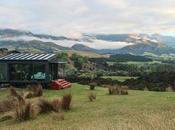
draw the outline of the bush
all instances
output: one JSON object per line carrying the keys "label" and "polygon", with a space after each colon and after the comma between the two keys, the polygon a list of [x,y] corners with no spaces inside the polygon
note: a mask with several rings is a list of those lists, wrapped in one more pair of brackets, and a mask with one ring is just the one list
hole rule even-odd
{"label": "bush", "polygon": [[63,94],[62,101],[62,109],[65,110],[70,110],[71,101],[72,99],[72,95],[70,94],[65,94],[64,96]]}
{"label": "bush", "polygon": [[96,85],[98,85],[94,82],[91,82],[90,84],[89,82],[90,90],[94,90]]}
{"label": "bush", "polygon": [[96,93],[91,91],[89,92],[88,93],[88,97],[90,101],[92,101],[96,100]]}

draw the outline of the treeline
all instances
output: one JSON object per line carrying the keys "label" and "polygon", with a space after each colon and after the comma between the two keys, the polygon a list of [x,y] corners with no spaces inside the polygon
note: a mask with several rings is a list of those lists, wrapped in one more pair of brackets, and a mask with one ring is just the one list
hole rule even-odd
{"label": "treeline", "polygon": [[130,61],[143,62],[148,62],[153,60],[144,56],[139,56],[128,54],[115,54],[117,55],[112,55],[108,58],[90,58],[90,61],[97,62],[126,62]]}
{"label": "treeline", "polygon": [[166,88],[171,88],[174,92],[175,88],[175,72],[156,72],[152,73],[149,74],[145,75],[144,75],[137,79],[131,79],[127,80],[122,84],[128,85],[130,89],[144,90],[145,88],[151,91],[165,91],[168,89]]}

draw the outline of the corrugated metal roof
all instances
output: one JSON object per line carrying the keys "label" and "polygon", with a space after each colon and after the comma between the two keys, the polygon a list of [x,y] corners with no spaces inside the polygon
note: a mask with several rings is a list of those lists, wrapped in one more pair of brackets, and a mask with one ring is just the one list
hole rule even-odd
{"label": "corrugated metal roof", "polygon": [[49,54],[51,53],[45,54],[38,54],[24,53],[13,53],[15,54],[11,54],[4,56],[0,57],[0,60],[11,60],[9,61],[18,60],[49,60],[55,57],[57,55],[53,54]]}

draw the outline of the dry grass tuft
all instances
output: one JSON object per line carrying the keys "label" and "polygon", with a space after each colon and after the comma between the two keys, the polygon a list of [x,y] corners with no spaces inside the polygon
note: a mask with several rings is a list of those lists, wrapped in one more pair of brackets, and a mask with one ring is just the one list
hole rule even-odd
{"label": "dry grass tuft", "polygon": [[17,106],[18,105],[18,101],[17,98],[12,97],[8,97],[8,98],[0,102],[0,112],[6,112],[14,110]]}
{"label": "dry grass tuft", "polygon": [[2,122],[8,120],[14,119],[15,115],[14,112],[9,112],[7,113],[6,113],[0,117],[0,122]]}
{"label": "dry grass tuft", "polygon": [[33,93],[31,92],[25,92],[23,97],[26,99],[27,98],[32,98],[33,97]]}
{"label": "dry grass tuft", "polygon": [[37,84],[39,85],[33,85],[31,88],[31,89],[33,93],[33,97],[41,97],[43,94],[43,88],[41,84]]}
{"label": "dry grass tuft", "polygon": [[23,121],[28,120],[33,118],[35,114],[33,113],[35,113],[33,107],[34,106],[30,103],[26,103],[25,105],[17,107],[15,111],[15,116],[16,120],[21,121]]}
{"label": "dry grass tuft", "polygon": [[167,92],[174,92],[173,88],[170,86],[169,85],[166,89]]}
{"label": "dry grass tuft", "polygon": [[40,99],[38,103],[39,108],[39,110],[40,108],[39,113],[46,113],[50,112],[54,110],[52,103],[49,101],[44,99]]}
{"label": "dry grass tuft", "polygon": [[149,91],[148,87],[146,87],[145,86],[144,91]]}
{"label": "dry grass tuft", "polygon": [[52,111],[51,116],[54,121],[60,121],[66,119],[64,117],[64,113],[57,113],[53,112]]}
{"label": "dry grass tuft", "polygon": [[96,100],[96,93],[91,91],[89,92],[88,93],[88,97],[90,101],[92,101]]}
{"label": "dry grass tuft", "polygon": [[61,111],[62,103],[61,99],[57,98],[59,99],[55,99],[52,101],[52,105],[55,112],[60,112]]}
{"label": "dry grass tuft", "polygon": [[19,94],[14,87],[10,87],[10,92],[11,96],[13,96],[17,98],[19,102],[19,104],[24,105],[25,103],[25,101],[22,95]]}
{"label": "dry grass tuft", "polygon": [[122,86],[121,89],[121,95],[128,95],[128,86]]}
{"label": "dry grass tuft", "polygon": [[89,82],[90,90],[94,90],[97,85],[97,83],[93,82],[91,82],[90,84]]}
{"label": "dry grass tuft", "polygon": [[108,89],[109,95],[128,95],[128,86],[109,86]]}
{"label": "dry grass tuft", "polygon": [[62,101],[62,109],[65,110],[70,110],[71,101],[72,99],[72,95],[70,94],[65,94],[64,96],[63,94]]}

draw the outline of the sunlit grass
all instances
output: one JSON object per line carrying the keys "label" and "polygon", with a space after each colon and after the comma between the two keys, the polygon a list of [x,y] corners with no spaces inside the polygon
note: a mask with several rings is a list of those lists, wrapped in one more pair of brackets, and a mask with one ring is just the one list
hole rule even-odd
{"label": "sunlit grass", "polygon": [[[44,98],[52,99],[57,97],[61,97],[64,93],[72,93],[72,103],[71,110],[64,114],[65,119],[61,121],[53,120],[51,114],[46,114],[40,115],[35,119],[27,121],[21,123],[10,120],[11,121],[0,122],[0,130],[22,130],[26,129],[31,130],[108,130],[169,130],[173,130],[175,127],[175,93],[171,92],[154,92],[134,91],[130,90],[128,95],[108,95],[108,89],[104,88],[96,87],[96,94],[97,98],[94,102],[90,102],[86,94],[89,92],[89,87],[85,85],[73,84],[73,86],[71,89],[59,90],[44,90]],[[0,90],[0,99],[3,99],[8,94],[8,90]],[[38,100],[35,98],[31,100]]]}

